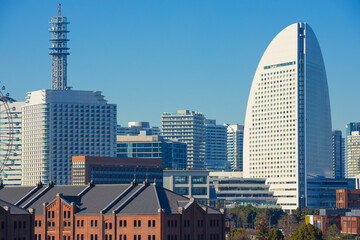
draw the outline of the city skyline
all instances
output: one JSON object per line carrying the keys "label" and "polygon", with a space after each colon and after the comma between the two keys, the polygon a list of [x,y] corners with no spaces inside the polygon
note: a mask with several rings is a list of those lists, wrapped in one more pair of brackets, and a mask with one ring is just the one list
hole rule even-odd
{"label": "city skyline", "polygon": [[[109,101],[118,105],[118,123],[124,125],[131,121],[149,121],[154,126],[160,126],[162,112],[173,112],[179,109],[187,109],[201,112],[220,123],[226,122],[243,124],[248,94],[257,63],[268,43],[278,32],[286,26],[301,20],[310,24],[316,32],[322,48],[329,85],[333,127],[344,131],[346,123],[359,120],[360,113],[350,110],[356,106],[356,88],[359,84],[356,78],[356,67],[360,61],[355,57],[360,53],[360,48],[356,44],[360,38],[360,32],[357,27],[360,22],[360,18],[357,13],[360,8],[360,3],[351,0],[345,3],[321,1],[312,4],[312,8],[283,1],[272,3],[261,1],[256,3],[235,2],[221,3],[217,2],[181,3],[126,3],[108,2],[99,6],[92,3],[63,1],[63,15],[69,18],[70,45],[68,84],[76,90],[101,90]],[[24,101],[27,92],[51,87],[51,62],[48,54],[50,45],[48,31],[50,18],[57,15],[57,2],[37,2],[17,4],[0,2],[0,51],[2,52],[0,78],[12,97],[19,101]],[[256,8],[258,14],[252,14]],[[153,100],[144,102],[144,98]]]}

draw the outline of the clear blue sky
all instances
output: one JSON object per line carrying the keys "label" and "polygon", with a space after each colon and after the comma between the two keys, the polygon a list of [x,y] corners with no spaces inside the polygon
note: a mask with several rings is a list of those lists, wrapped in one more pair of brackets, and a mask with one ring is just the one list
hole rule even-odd
{"label": "clear blue sky", "polygon": [[[109,102],[117,104],[118,110],[118,122],[122,125],[126,125],[128,121],[148,121],[153,125],[160,125],[160,117],[163,112],[174,112],[178,109],[188,109],[203,112],[206,117],[217,119],[218,123],[243,123],[252,79],[259,61],[268,44],[283,28],[295,22],[301,21],[309,23],[315,32],[320,43],[327,72],[330,93],[333,129],[343,129],[347,122],[360,120],[359,98],[360,80],[360,0],[339,1],[288,1],[279,0],[249,1],[232,0],[222,1],[189,1],[185,0],[155,1],[150,0],[138,1],[121,1],[117,0],[97,1],[68,1],[62,1],[62,13],[71,23],[69,27],[70,49],[68,79],[68,84],[79,90],[101,90]],[[23,100],[28,91],[51,88],[51,58],[48,53],[50,47],[48,30],[51,17],[57,14],[57,1],[50,0],[34,1],[10,1],[0,0],[0,81],[6,86],[9,93],[18,100]]]}

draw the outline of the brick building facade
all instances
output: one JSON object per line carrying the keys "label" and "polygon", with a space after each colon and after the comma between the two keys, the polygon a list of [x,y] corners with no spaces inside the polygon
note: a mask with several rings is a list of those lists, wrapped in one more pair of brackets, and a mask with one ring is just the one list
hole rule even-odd
{"label": "brick building facade", "polygon": [[127,184],[98,185],[92,184],[86,185],[58,186],[50,184],[45,186],[39,185],[34,188],[26,187],[3,187],[0,191],[0,199],[4,199],[24,209],[34,208],[34,240],[41,240],[174,240],[225,240],[225,226],[224,213],[200,204],[191,199],[182,196],[147,181],[142,184],[135,183]]}
{"label": "brick building facade", "polygon": [[24,209],[5,201],[0,200],[0,240],[32,240],[33,232],[34,228],[33,227],[33,209],[29,209],[29,211],[24,210]]}
{"label": "brick building facade", "polygon": [[360,189],[340,189],[336,190],[336,207],[339,208],[360,208]]}

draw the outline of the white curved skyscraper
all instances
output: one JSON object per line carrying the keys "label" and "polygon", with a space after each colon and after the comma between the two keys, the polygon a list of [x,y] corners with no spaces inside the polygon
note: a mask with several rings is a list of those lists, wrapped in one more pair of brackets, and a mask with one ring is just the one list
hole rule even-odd
{"label": "white curved skyscraper", "polygon": [[332,135],[329,96],[325,69],[320,47],[314,33],[307,23],[295,23],[282,30],[272,41],[262,56],[254,77],[248,101],[246,113],[244,135],[244,177],[257,178],[267,178],[267,182],[271,185],[271,189],[278,198],[278,203],[285,210],[290,210],[307,206],[316,193],[312,192],[308,186],[313,178],[324,176],[331,177],[332,171],[331,139]]}

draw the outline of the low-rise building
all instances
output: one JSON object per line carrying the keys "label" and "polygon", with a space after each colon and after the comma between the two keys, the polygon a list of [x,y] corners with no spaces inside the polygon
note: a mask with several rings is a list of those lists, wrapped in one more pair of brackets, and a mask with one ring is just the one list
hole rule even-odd
{"label": "low-rise building", "polygon": [[210,200],[216,197],[211,194],[211,190],[209,179],[209,170],[163,170],[163,181],[164,187],[181,195],[194,198],[198,201],[204,203],[210,203]]}
{"label": "low-rise building", "polygon": [[35,187],[3,187],[0,191],[0,198],[24,209],[33,208],[35,213],[34,228],[34,235],[36,240],[142,240],[199,240],[225,240],[225,223],[224,212],[202,205],[191,199],[184,197],[157,185],[146,182],[139,184],[132,182],[131,184],[83,185],[70,185],[58,186],[51,183],[44,185],[39,184]]}
{"label": "low-rise building", "polygon": [[141,182],[148,180],[162,185],[163,178],[162,173],[162,158],[128,158],[106,157],[80,156],[74,156],[72,159],[72,184],[77,185],[83,185],[92,181],[98,184],[127,184],[134,180]]}
{"label": "low-rise building", "polygon": [[[0,200],[0,239],[3,240],[13,239],[24,240],[33,240],[34,220],[34,210],[29,208],[29,211],[8,202]],[[0,187],[3,187],[2,184]]]}
{"label": "low-rise building", "polygon": [[239,205],[252,205],[258,207],[276,207],[276,199],[273,195],[273,192],[269,190],[271,185],[266,184],[266,179],[256,178],[242,178],[242,172],[210,172],[210,181],[214,186],[216,194],[217,201],[226,206],[226,208],[232,208]]}
{"label": "low-rise building", "polygon": [[117,154],[116,152],[117,157],[144,158],[163,158],[163,169],[170,169],[181,170],[186,168],[186,151],[187,145],[175,139],[171,140],[169,139],[165,139],[161,136],[155,135],[147,135],[146,131],[141,131],[139,135],[135,136],[124,136],[118,135],[117,138]]}

